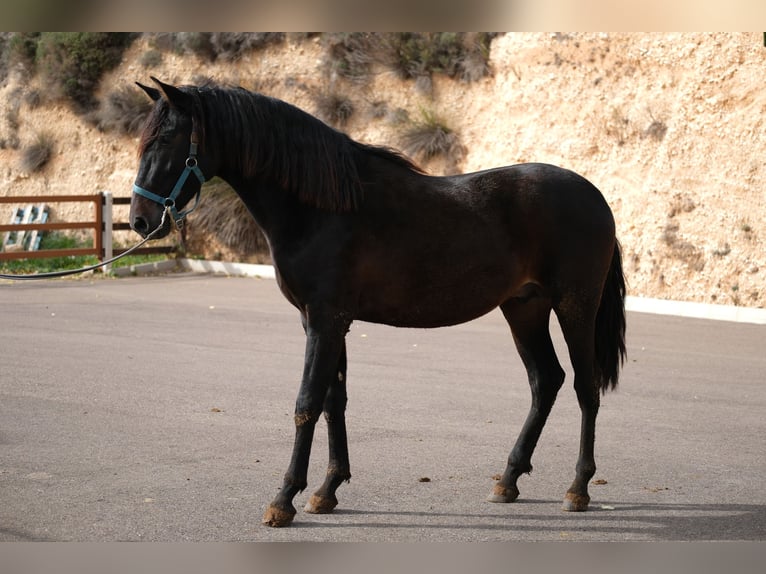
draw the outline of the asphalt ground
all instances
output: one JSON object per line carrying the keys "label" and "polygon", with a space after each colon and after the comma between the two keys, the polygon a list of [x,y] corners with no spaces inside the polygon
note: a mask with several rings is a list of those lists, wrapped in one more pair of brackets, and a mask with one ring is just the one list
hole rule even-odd
{"label": "asphalt ground", "polygon": [[[583,541],[763,541],[766,537],[766,380],[766,326],[635,313],[628,313],[628,358],[618,390],[603,397],[595,441],[598,470],[591,486],[591,511],[578,514],[561,512],[561,500],[574,475],[580,422],[568,360],[556,325],[553,338],[568,375],[533,458],[534,472],[520,480],[521,497],[515,504],[492,504],[485,501],[527,413],[530,401],[526,376],[500,312],[460,326],[434,330],[410,330],[356,322],[348,335],[349,369],[348,428],[353,479],[338,490],[339,506],[332,515],[298,514],[291,528],[273,529],[261,525],[261,515],[280,485],[292,448],[294,401],[303,364],[304,338],[297,312],[283,299],[274,280],[174,274],[164,276],[115,279],[93,278],[0,284],[0,541]],[[295,498],[298,509],[323,479],[327,458],[324,421],[318,423],[307,490]]]}

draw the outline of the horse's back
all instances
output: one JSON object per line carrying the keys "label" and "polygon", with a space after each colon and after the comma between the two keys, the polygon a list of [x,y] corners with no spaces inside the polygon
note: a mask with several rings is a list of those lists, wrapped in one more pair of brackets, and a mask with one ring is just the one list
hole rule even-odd
{"label": "horse's back", "polygon": [[476,193],[486,193],[493,196],[508,208],[512,208],[531,211],[544,211],[556,216],[565,211],[569,218],[573,215],[579,216],[593,224],[613,222],[611,211],[601,192],[589,180],[575,172],[555,165],[542,163],[523,163],[514,165],[470,173],[450,178],[460,185],[464,185]]}
{"label": "horse's back", "polygon": [[521,248],[542,253],[550,262],[576,256],[602,248],[605,256],[611,257],[615,233],[615,225],[613,215],[602,193],[588,180],[575,172],[553,165],[541,163],[525,163],[511,166],[467,174],[457,181],[472,189],[474,193],[488,195],[481,203],[489,215],[502,218],[501,224],[511,236],[516,248]]}
{"label": "horse's back", "polygon": [[594,249],[611,250],[614,232],[611,213],[599,191],[585,179],[573,172],[547,164],[521,164],[507,167],[442,178],[421,176],[408,180],[401,187],[376,190],[386,196],[373,199],[373,206],[360,214],[355,246],[358,275],[361,284],[360,305],[365,320],[411,326],[436,326],[461,322],[480,316],[512,297],[527,293],[531,284],[544,289],[562,279],[560,269],[570,276],[577,270],[565,270],[577,262],[589,258]]}

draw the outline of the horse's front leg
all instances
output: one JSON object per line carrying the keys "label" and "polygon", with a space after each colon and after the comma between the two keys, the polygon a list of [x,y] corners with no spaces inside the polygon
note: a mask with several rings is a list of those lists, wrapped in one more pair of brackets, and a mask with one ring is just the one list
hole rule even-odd
{"label": "horse's front leg", "polygon": [[322,412],[332,377],[337,377],[339,361],[344,348],[344,338],[351,321],[339,313],[313,313],[309,311],[305,322],[307,339],[303,377],[296,403],[294,420],[296,429],[294,446],[289,466],[284,478],[283,486],[264,514],[263,523],[269,526],[278,527],[290,525],[296,512],[292,502],[294,496],[306,488],[309,460],[315,425]]}
{"label": "horse's front leg", "polygon": [[329,513],[337,506],[336,490],[343,482],[351,479],[345,420],[345,412],[347,401],[346,382],[347,362],[345,344],[344,344],[338,364],[336,375],[330,381],[324,404],[324,415],[327,423],[328,433],[329,459],[327,474],[324,482],[318,490],[311,496],[304,509],[306,512],[320,514]]}

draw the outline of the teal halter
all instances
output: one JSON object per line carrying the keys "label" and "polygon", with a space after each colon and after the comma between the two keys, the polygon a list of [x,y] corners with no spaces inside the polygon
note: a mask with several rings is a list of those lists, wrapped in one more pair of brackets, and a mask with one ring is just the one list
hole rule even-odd
{"label": "teal halter", "polygon": [[197,148],[196,133],[192,133],[189,155],[185,163],[185,167],[169,196],[163,197],[141,187],[135,182],[133,188],[133,193],[140,195],[153,201],[169,209],[174,221],[179,228],[183,225],[183,221],[186,216],[196,209],[200,199],[201,188],[196,192],[194,204],[191,208],[179,212],[176,207],[176,200],[191,172],[195,175],[201,184],[205,182],[205,178],[202,172],[198,166],[197,157]]}

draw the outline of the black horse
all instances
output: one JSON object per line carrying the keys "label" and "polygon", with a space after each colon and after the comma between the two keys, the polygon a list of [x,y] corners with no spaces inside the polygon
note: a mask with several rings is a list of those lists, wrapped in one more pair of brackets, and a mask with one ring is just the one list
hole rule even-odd
{"label": "black horse", "polygon": [[532,393],[532,406],[503,472],[488,499],[493,502],[512,502],[518,497],[517,477],[532,470],[531,457],[564,377],[549,334],[550,312],[555,311],[568,347],[582,419],[579,454],[574,481],[565,495],[564,510],[585,511],[589,503],[587,485],[595,472],[594,437],[601,392],[615,387],[625,354],[625,283],[613,216],[601,193],[583,177],[561,168],[542,164],[524,164],[449,177],[431,177],[393,150],[359,143],[285,102],[238,88],[171,86],[152,78],[158,88],[139,85],[156,103],[143,131],[139,149],[140,163],[131,206],[131,225],[140,235],[166,236],[173,227],[167,213],[181,221],[187,212],[176,211],[197,197],[203,180],[218,175],[233,187],[267,237],[281,292],[300,312],[307,339],[304,369],[295,408],[295,442],[283,486],[264,514],[263,524],[286,527],[294,519],[293,497],[306,488],[310,450],[316,421],[324,412],[329,436],[329,466],[325,481],[305,505],[306,512],[329,513],[337,505],[336,488],[351,477],[345,423],[347,362],[345,336],[354,319],[403,327],[432,328],[470,321],[500,306],[527,371]]}

